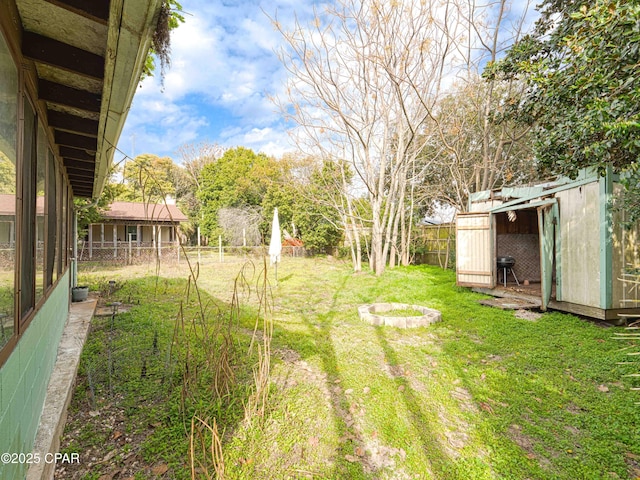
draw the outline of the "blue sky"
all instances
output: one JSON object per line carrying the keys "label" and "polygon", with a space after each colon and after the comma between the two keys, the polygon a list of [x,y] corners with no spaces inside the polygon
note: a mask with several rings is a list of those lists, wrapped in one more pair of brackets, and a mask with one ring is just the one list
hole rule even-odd
{"label": "blue sky", "polygon": [[[286,26],[296,15],[303,24],[312,17],[314,6],[322,11],[322,4],[309,0],[182,0],[186,22],[172,33],[171,51],[172,63],[161,88],[159,74],[143,81],[136,94],[118,145],[120,150],[130,156],[146,153],[172,157],[176,162],[180,162],[179,148],[183,145],[218,144],[226,148],[242,146],[277,157],[293,149],[286,131],[291,125],[284,124],[268,96],[280,94],[286,83],[286,74],[275,52],[282,43],[281,36],[273,27],[267,14],[272,16],[277,12],[278,20]],[[515,0],[510,13],[516,18],[531,0]],[[123,157],[116,155],[116,163]]]}
{"label": "blue sky", "polygon": [[277,156],[292,150],[285,127],[268,96],[278,94],[285,82],[285,74],[275,52],[281,40],[266,14],[273,15],[278,11],[279,18],[293,18],[294,11],[302,19],[311,13],[313,2],[308,0],[246,1],[220,0],[183,0],[186,22],[172,33],[172,64],[161,88],[159,75],[144,80],[136,93],[118,145],[119,149],[130,156],[148,153],[171,157],[176,161],[180,160],[178,149],[183,144],[217,143],[225,147],[243,146]]}

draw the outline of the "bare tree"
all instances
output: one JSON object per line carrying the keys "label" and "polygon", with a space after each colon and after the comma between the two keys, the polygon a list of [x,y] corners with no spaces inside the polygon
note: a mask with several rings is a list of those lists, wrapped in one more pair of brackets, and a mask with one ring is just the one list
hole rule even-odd
{"label": "bare tree", "polygon": [[246,207],[242,208],[229,208],[221,208],[218,213],[219,224],[223,229],[226,240],[233,246],[256,246],[260,245],[262,240],[259,227],[263,217],[262,212],[257,208]]}
{"label": "bare tree", "polygon": [[494,63],[504,51],[522,36],[532,13],[529,2],[515,4],[513,0],[480,3],[470,0],[465,4],[460,4],[460,15],[464,18],[468,28],[467,50],[464,54],[466,67],[453,84],[450,92],[441,99],[428,127],[434,134],[422,155],[429,166],[421,192],[422,198],[434,199],[452,205],[458,210],[466,211],[469,194],[503,185],[529,181],[536,175],[528,127],[512,121],[505,121],[502,114],[507,106],[506,100],[522,94],[523,85],[515,80],[503,81],[493,78],[482,78],[481,73],[485,66]]}
{"label": "bare tree", "polygon": [[179,147],[178,152],[181,158],[181,167],[175,173],[176,194],[179,199],[181,204],[186,210],[193,224],[192,227],[193,231],[188,232],[191,235],[196,234],[198,228],[202,217],[200,201],[198,197],[198,193],[201,187],[200,182],[200,173],[203,167],[209,163],[218,160],[224,153],[225,149],[216,143],[211,144],[205,142],[198,144],[186,144]]}
{"label": "bare tree", "polygon": [[[455,41],[465,33],[458,9],[451,4],[429,0],[418,2],[397,0],[392,2],[338,0],[334,6],[330,6],[307,27],[296,22],[292,31],[288,31],[274,18],[274,24],[286,40],[286,48],[281,51],[281,59],[291,76],[286,97],[278,99],[284,115],[298,125],[298,145],[306,147],[326,158],[349,161],[352,166],[371,207],[371,231],[370,266],[377,275],[383,272],[390,256],[395,258],[399,227],[403,216],[406,223],[406,195],[409,177],[414,174],[413,163],[429,137],[422,132],[425,121],[431,117],[443,84],[463,58]],[[406,245],[409,237],[405,228],[400,236]]]}

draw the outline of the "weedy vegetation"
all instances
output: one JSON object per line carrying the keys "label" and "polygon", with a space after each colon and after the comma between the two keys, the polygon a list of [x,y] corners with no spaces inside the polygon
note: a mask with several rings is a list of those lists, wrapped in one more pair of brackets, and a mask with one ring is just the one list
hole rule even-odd
{"label": "weedy vegetation", "polygon": [[[95,317],[82,359],[63,444],[64,452],[80,452],[81,464],[57,469],[58,478],[393,479],[624,479],[640,477],[640,412],[637,405],[637,365],[627,353],[637,347],[637,338],[613,340],[626,330],[555,312],[528,318],[477,304],[483,296],[455,286],[454,273],[427,266],[395,268],[378,277],[365,273],[355,274],[340,260],[284,258],[278,269],[278,285],[264,262],[227,258],[223,264],[212,260],[190,269],[183,265],[161,266],[157,276],[143,268],[85,267],[80,281],[103,293],[104,302],[122,301],[118,314]],[[359,320],[357,306],[378,302],[395,302],[440,309],[443,321],[426,327],[406,329],[372,326]],[[105,287],[112,278],[118,283],[113,293]]]}

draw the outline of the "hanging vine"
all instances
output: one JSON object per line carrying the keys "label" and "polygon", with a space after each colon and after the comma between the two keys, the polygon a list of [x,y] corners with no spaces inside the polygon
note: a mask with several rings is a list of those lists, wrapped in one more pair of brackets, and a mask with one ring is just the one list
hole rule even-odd
{"label": "hanging vine", "polygon": [[155,57],[160,61],[160,74],[161,84],[164,85],[164,78],[167,70],[171,64],[170,56],[171,52],[171,31],[178,27],[184,20],[182,5],[175,0],[164,0],[159,13],[155,31],[152,38],[152,44],[148,54],[142,74],[141,80],[148,76],[153,76],[155,69]]}

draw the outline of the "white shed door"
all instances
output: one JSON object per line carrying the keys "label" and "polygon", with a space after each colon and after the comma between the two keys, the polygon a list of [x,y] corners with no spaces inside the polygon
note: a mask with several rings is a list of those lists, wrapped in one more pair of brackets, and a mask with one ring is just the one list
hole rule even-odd
{"label": "white shed door", "polygon": [[461,286],[471,286],[491,288],[495,287],[495,267],[492,219],[490,213],[468,213],[458,214],[456,218],[456,262],[457,284]]}

